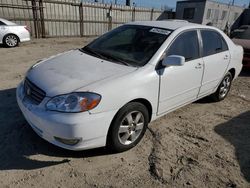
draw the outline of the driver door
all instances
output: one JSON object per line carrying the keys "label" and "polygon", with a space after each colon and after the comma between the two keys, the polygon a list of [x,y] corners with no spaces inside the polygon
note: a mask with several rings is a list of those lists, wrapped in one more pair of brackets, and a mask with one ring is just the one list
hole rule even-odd
{"label": "driver door", "polygon": [[197,30],[190,30],[180,34],[172,43],[166,52],[166,56],[175,55],[179,55],[185,57],[185,62],[183,66],[174,66],[164,67],[157,71],[160,77],[160,87],[158,111],[158,115],[165,113],[179,107],[192,101],[197,98],[201,86],[203,71],[203,60],[200,55],[199,48],[199,43]]}

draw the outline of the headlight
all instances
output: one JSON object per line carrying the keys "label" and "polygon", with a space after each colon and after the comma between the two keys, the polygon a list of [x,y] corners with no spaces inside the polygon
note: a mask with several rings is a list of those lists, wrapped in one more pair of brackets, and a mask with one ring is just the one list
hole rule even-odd
{"label": "headlight", "polygon": [[78,112],[82,112],[90,110],[96,107],[99,103],[101,99],[101,96],[97,94],[88,92],[81,92],[77,93],[74,93],[63,95],[58,96],[54,97],[47,102],[46,106],[47,110],[63,112],[69,112],[73,113]]}

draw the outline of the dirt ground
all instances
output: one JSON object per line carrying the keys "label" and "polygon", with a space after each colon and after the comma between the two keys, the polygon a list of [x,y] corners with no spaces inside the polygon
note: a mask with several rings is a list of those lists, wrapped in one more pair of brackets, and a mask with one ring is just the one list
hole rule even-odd
{"label": "dirt ground", "polygon": [[223,102],[213,103],[207,99],[196,102],[167,115],[151,123],[144,138],[138,146],[131,150],[120,154],[113,154],[103,149],[97,149],[88,151],[74,152],[61,149],[48,143],[37,136],[28,125],[17,106],[15,98],[15,90],[18,83],[23,79],[28,68],[38,60],[67,50],[83,46],[89,40],[82,38],[66,38],[62,39],[54,39],[34,40],[17,48],[11,49],[0,47],[0,151],[0,187],[198,187],[250,187],[250,70],[245,70],[235,82],[229,95]]}

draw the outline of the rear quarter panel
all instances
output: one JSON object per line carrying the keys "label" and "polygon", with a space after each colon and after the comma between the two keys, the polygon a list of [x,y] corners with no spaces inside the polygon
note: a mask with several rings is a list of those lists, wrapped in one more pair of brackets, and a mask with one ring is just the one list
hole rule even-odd
{"label": "rear quarter panel", "polygon": [[30,39],[30,33],[23,27],[25,26],[12,25],[10,26],[6,26],[6,29],[4,35],[10,34],[14,34],[17,35],[20,40],[21,43],[23,40],[27,40],[26,41]]}
{"label": "rear quarter panel", "polygon": [[229,67],[228,71],[229,70],[232,68],[235,68],[236,72],[235,74],[235,78],[237,78],[241,71],[243,66],[242,62],[243,60],[243,50],[242,46],[236,45],[234,45],[234,47],[232,51],[231,52],[231,61]]}
{"label": "rear quarter panel", "polygon": [[228,45],[229,50],[230,54],[231,57],[230,62],[227,69],[227,73],[230,69],[235,69],[235,75],[234,79],[237,78],[240,73],[242,69],[243,63],[242,65],[243,57],[243,48],[241,46],[234,44],[234,42],[226,35],[222,32],[220,31],[223,36],[225,39]]}

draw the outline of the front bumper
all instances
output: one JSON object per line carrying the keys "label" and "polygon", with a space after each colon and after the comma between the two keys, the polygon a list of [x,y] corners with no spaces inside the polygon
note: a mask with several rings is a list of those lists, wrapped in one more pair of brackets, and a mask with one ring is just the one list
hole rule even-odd
{"label": "front bumper", "polygon": [[20,39],[20,42],[27,42],[31,40],[30,38],[24,38]]}
{"label": "front bumper", "polygon": [[[35,105],[28,101],[25,96],[23,90],[23,84],[21,83],[18,87],[16,93],[17,101],[20,108],[25,118],[35,132],[41,137],[51,143],[55,145],[66,149],[73,150],[82,150],[106,146],[106,139],[109,127],[114,116],[116,112],[112,111],[95,114],[90,114],[89,112],[77,113],[64,113],[48,111],[45,109],[45,105],[49,98],[45,98],[41,104]],[[55,137],[67,139],[78,139],[81,141],[74,145],[67,145],[62,143],[55,139]]]}

